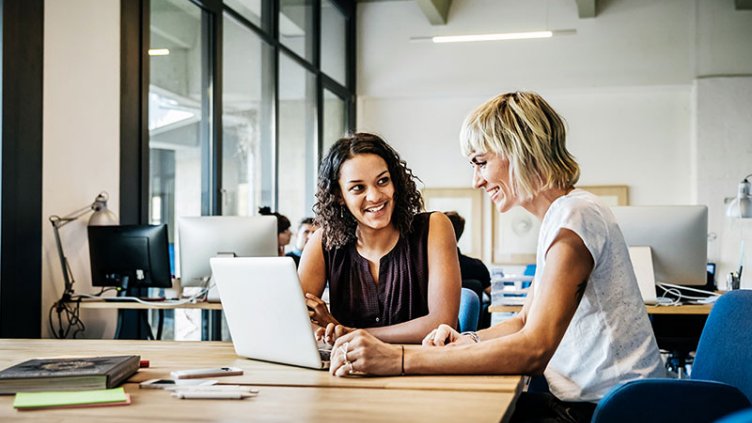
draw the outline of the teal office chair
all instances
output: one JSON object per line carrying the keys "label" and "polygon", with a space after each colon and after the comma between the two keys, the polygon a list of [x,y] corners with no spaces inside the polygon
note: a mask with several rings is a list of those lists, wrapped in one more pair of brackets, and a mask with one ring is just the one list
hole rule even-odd
{"label": "teal office chair", "polygon": [[752,423],[752,408],[743,411],[737,412],[721,419],[715,423]]}
{"label": "teal office chair", "polygon": [[689,423],[711,422],[751,406],[752,392],[752,298],[752,290],[738,290],[727,293],[717,300],[708,318],[699,342],[690,379],[647,379],[632,381],[614,388],[599,402],[593,417],[593,423],[605,423],[638,422],[643,423],[677,421]]}
{"label": "teal office chair", "polygon": [[469,288],[461,288],[461,294],[458,320],[459,322],[459,328],[460,332],[473,331],[477,331],[480,308],[480,301],[477,294]]}

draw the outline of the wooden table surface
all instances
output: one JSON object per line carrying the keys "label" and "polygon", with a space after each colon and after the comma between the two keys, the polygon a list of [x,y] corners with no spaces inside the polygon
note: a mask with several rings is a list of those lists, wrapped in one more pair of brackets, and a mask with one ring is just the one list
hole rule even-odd
{"label": "wooden table surface", "polygon": [[[507,417],[512,403],[522,388],[522,376],[420,376],[336,378],[326,372],[245,359],[235,355],[231,342],[137,341],[115,340],[22,340],[0,339],[0,369],[33,358],[79,356],[137,354],[150,361],[150,367],[139,370],[124,386],[134,401],[130,406],[18,412],[12,408],[13,395],[0,396],[0,421],[31,420],[68,422],[111,421],[234,421],[242,419],[265,421],[381,421],[401,418],[410,421],[498,421]],[[260,388],[259,396],[241,401],[229,400],[178,400],[161,390],[138,390],[138,382],[154,378],[168,378],[171,370],[233,366],[243,368],[245,375],[219,378],[221,383],[251,385]]]}
{"label": "wooden table surface", "polygon": [[[665,314],[674,315],[708,315],[712,309],[712,304],[706,304],[702,305],[689,305],[667,306],[646,305],[646,310],[648,314],[661,315]],[[493,305],[489,307],[489,312],[519,312],[523,306],[518,305]]]}

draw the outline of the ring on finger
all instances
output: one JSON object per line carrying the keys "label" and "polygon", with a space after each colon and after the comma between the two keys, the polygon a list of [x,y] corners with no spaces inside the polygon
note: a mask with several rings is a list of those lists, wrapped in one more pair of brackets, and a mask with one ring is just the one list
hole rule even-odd
{"label": "ring on finger", "polygon": [[349,346],[349,342],[345,342],[342,346],[338,347],[343,356],[344,365],[346,366],[350,364],[350,362],[347,358],[347,355]]}

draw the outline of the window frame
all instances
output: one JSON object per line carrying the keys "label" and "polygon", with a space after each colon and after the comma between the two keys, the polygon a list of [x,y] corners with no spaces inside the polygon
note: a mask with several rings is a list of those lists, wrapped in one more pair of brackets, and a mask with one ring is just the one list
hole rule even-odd
{"label": "window frame", "polygon": [[[219,0],[189,0],[209,14],[208,30],[201,29],[209,50],[208,68],[211,91],[210,100],[211,124],[207,174],[202,170],[202,179],[208,198],[202,198],[202,215],[222,215],[222,143],[223,13],[227,14],[254,32],[272,48],[272,55],[270,66],[273,74],[271,138],[272,146],[271,186],[272,190],[270,205],[275,210],[279,202],[279,130],[278,126],[279,108],[279,62],[281,54],[285,54],[315,76],[315,130],[313,136],[316,144],[314,151],[315,168],[322,159],[323,113],[323,90],[327,89],[345,100],[345,125],[348,131],[354,130],[356,120],[355,81],[356,69],[356,24],[355,3],[349,0],[331,0],[343,14],[346,22],[346,35],[345,64],[346,84],[342,85],[321,71],[321,0],[313,0],[313,57],[309,62],[279,41],[279,0],[262,0],[261,25],[256,25]],[[151,0],[121,0],[121,59],[120,188],[120,224],[147,224],[149,220],[149,146],[148,113],[149,80],[150,10]],[[202,337],[211,332],[217,333],[222,321],[215,316],[207,322],[211,329],[204,327]]]}
{"label": "window frame", "polygon": [[2,25],[2,134],[0,139],[2,166],[2,194],[0,216],[0,338],[40,338],[42,325],[42,269],[42,174],[43,124],[43,57],[44,0],[0,1]]}
{"label": "window frame", "polygon": [[[279,158],[278,154],[279,132],[276,123],[279,110],[279,58],[282,52],[316,76],[316,137],[318,156],[315,161],[320,162],[323,131],[322,118],[323,90],[327,89],[345,100],[346,108],[345,124],[349,131],[354,129],[356,120],[355,82],[356,76],[355,4],[346,0],[331,0],[346,18],[346,82],[344,86],[327,75],[320,69],[321,37],[320,30],[321,0],[313,0],[313,35],[313,59],[310,63],[278,40],[279,2],[272,0],[262,0],[262,26],[257,26],[219,0],[189,0],[207,12],[211,17],[209,38],[211,82],[212,141],[210,149],[211,174],[203,176],[210,187],[208,205],[202,206],[202,213],[210,215],[221,215],[221,162],[222,140],[222,14],[225,12],[260,36],[273,50],[274,91],[273,96],[273,154],[272,209],[278,204]],[[121,0],[121,74],[120,215],[122,224],[148,224],[149,145],[148,122],[148,100],[149,58],[147,53],[150,37],[148,24],[150,0]]]}

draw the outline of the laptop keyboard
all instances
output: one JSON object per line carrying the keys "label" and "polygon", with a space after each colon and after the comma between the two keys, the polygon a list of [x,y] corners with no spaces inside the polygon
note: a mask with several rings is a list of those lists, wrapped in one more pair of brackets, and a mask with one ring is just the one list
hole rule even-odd
{"label": "laptop keyboard", "polygon": [[331,353],[331,349],[319,349],[319,351],[320,357],[322,361],[326,362],[330,361]]}

